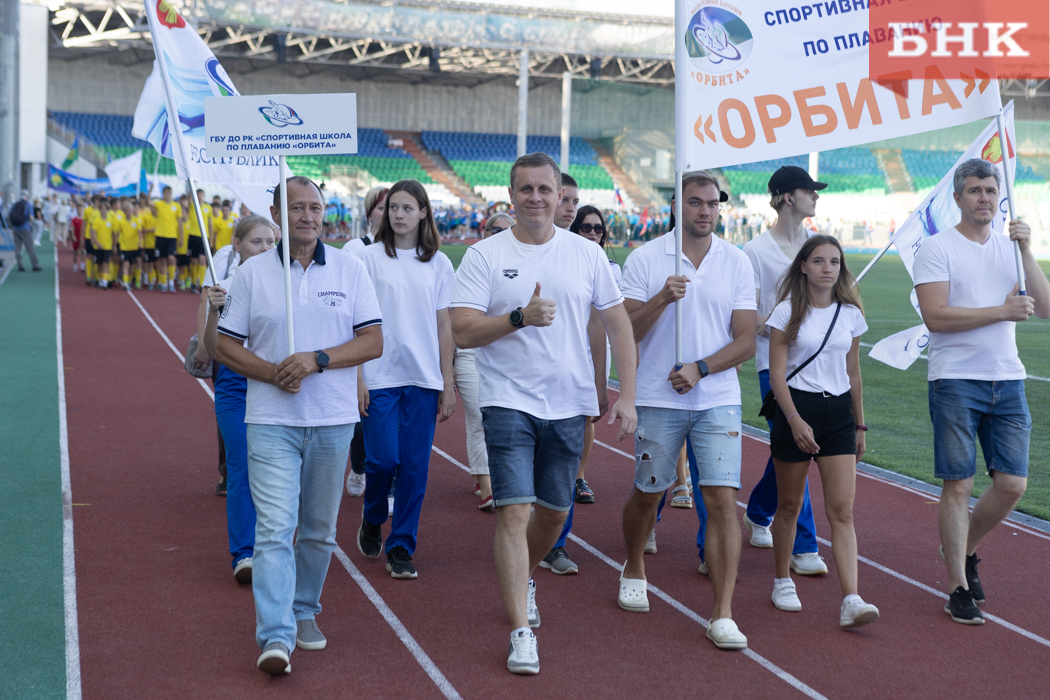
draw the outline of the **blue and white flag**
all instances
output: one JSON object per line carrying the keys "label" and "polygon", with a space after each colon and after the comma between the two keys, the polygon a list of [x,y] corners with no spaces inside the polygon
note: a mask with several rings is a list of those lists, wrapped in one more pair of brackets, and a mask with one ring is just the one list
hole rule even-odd
{"label": "blue and white flag", "polygon": [[[260,197],[242,196],[238,186],[255,186],[244,189],[254,191],[274,186],[279,180],[278,157],[273,155],[249,154],[227,157],[212,157],[208,151],[205,134],[204,101],[206,97],[239,95],[228,75],[207,45],[166,0],[146,0],[145,7],[156,57],[152,74],[147,81],[135,113],[133,136],[150,142],[159,153],[175,161],[177,175],[181,179],[191,178],[200,183],[224,184],[234,190],[242,200],[260,200],[248,203],[252,211],[266,211]],[[171,127],[177,123],[177,132]]]}
{"label": "blue and white flag", "polygon": [[[1002,117],[1008,143],[1005,152],[1001,147],[997,123],[993,119],[895,233],[892,239],[908,272],[912,276],[915,257],[923,242],[931,236],[954,227],[961,221],[961,212],[954,199],[954,173],[961,163],[974,158],[984,159],[992,163],[999,172],[1000,196],[998,211],[992,222],[992,235],[1004,235],[1009,215],[1005,179],[1008,172],[1010,182],[1014,182],[1016,163],[1014,119],[1014,106],[1012,100],[1003,108]],[[890,336],[876,343],[868,355],[898,369],[907,369],[919,356],[929,341],[929,330],[923,324]],[[917,298],[913,288],[911,295],[912,306],[919,312]]]}

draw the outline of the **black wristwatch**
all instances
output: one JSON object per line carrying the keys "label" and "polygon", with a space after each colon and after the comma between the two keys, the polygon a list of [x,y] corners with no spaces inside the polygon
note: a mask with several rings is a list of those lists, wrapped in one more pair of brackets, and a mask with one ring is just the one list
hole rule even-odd
{"label": "black wristwatch", "polygon": [[705,378],[710,374],[709,369],[707,363],[703,360],[698,360],[696,363],[698,367],[700,374],[701,378]]}
{"label": "black wristwatch", "polygon": [[518,308],[510,312],[509,319],[512,325],[516,328],[524,328],[524,317],[522,307],[518,307]]}
{"label": "black wristwatch", "polygon": [[315,358],[318,365],[319,366],[318,373],[322,373],[329,365],[330,359],[328,355],[322,350],[316,350],[315,353]]}

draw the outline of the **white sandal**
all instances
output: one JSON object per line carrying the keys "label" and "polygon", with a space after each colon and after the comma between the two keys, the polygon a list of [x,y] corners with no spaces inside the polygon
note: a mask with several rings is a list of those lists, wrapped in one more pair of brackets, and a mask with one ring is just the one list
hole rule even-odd
{"label": "white sandal", "polygon": [[[646,579],[625,579],[622,573],[619,581],[618,606],[627,611],[634,612],[649,612],[649,604],[647,594],[647,583]],[[624,566],[626,569],[626,561]]]}
{"label": "white sandal", "polygon": [[[672,492],[672,497],[670,505],[677,508],[693,508],[693,500],[689,486],[684,484],[681,484],[676,486]],[[677,495],[681,491],[685,491],[685,495],[681,496]]]}

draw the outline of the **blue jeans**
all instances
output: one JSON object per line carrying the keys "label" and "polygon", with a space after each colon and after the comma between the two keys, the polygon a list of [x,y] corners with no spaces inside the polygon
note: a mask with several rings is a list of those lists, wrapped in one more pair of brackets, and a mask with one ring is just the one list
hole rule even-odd
{"label": "blue jeans", "polygon": [[942,379],[929,382],[929,404],[934,433],[935,478],[946,480],[965,480],[976,474],[976,441],[980,442],[988,472],[997,471],[1014,476],[1027,477],[1028,469],[1031,422],[1023,380],[991,381],[956,379]]}
{"label": "blue jeans", "polygon": [[369,416],[363,418],[366,480],[363,517],[370,525],[382,525],[388,518],[388,495],[396,476],[392,529],[383,547],[387,552],[400,545],[411,554],[415,553],[420,515],[427,483],[430,457],[435,430],[439,391],[412,386],[370,390]]}
{"label": "blue jeans", "polygon": [[229,549],[232,556],[232,567],[244,558],[253,556],[256,524],[256,513],[249,486],[247,440],[247,429],[244,421],[246,405],[246,379],[223,365],[216,363],[215,386],[215,411],[225,446],[227,474],[227,494],[226,501]]}
{"label": "blue jeans", "polygon": [[332,555],[336,547],[336,526],[352,432],[352,424],[311,428],[247,424],[249,482],[257,513],[253,569],[253,585],[257,622],[256,640],[261,649],[271,642],[279,642],[292,649],[296,646],[297,620],[312,619],[322,610],[319,601]]}

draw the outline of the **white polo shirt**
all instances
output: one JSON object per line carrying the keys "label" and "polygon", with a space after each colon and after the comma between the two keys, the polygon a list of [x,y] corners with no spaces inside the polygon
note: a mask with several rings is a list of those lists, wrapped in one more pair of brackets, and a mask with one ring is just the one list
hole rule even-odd
{"label": "white polo shirt", "polygon": [[361,238],[350,239],[342,248],[342,252],[353,255],[359,255],[369,247],[374,244],[373,238],[367,234]]}
{"label": "white polo shirt", "polygon": [[[360,260],[318,242],[312,263],[305,269],[294,259],[291,265],[295,350],[299,352],[327,349],[350,342],[358,329],[382,323],[380,308],[369,276]],[[244,342],[247,349],[265,361],[279,364],[288,356],[282,248],[278,245],[274,250],[254,256],[240,265],[231,285],[226,304],[220,317],[218,331]],[[318,427],[359,422],[356,367],[316,372],[304,379],[299,394],[290,394],[271,384],[248,379],[245,423],[305,427]]]}
{"label": "white polo shirt", "polygon": [[440,363],[440,353],[436,311],[449,308],[455,283],[455,273],[449,258],[439,251],[426,263],[419,261],[416,250],[395,250],[396,258],[388,257],[384,244],[376,243],[363,249],[358,255],[373,283],[385,322],[383,326],[384,348],[382,356],[365,364],[362,369],[368,390],[408,386],[414,386],[441,391],[444,387]]}
{"label": "white polo shirt", "polygon": [[528,326],[476,350],[481,407],[496,406],[518,410],[544,420],[558,420],[583,415],[597,415],[598,405],[586,326],[592,305],[602,311],[623,302],[604,252],[594,243],[558,227],[552,239],[540,246],[520,243],[509,228],[469,247],[459,267],[451,306],[476,309],[495,317],[528,305],[538,281],[541,285],[541,297],[557,302],[554,323],[547,327]]}
{"label": "white polo shirt", "polygon": [[[683,302],[683,362],[693,362],[708,357],[732,342],[731,322],[733,310],[756,310],[754,273],[748,258],[738,248],[713,235],[710,248],[697,271],[687,257],[683,257],[683,274],[690,279]],[[675,365],[675,317],[673,305],[669,305],[639,345],[639,364],[636,382],[636,405],[698,411],[720,406],[740,405],[740,388],[735,368],[711,374],[700,380],[689,393],[678,394],[667,379]],[[622,291],[626,298],[647,302],[662,290],[668,277],[675,275],[675,242],[673,230],[647,243],[630,254],[624,266]]]}

